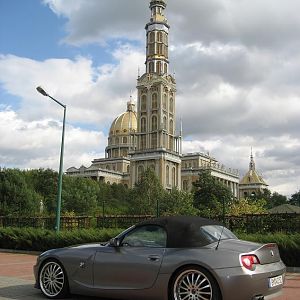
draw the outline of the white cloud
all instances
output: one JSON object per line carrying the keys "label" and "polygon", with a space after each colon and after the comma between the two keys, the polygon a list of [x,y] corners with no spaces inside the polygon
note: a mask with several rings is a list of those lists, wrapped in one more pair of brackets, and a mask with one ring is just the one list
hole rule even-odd
{"label": "white cloud", "polygon": [[[25,168],[49,168],[58,169],[60,151],[62,128],[62,124],[52,119],[42,119],[34,121],[26,121],[22,119],[12,109],[0,110],[0,156],[1,166]],[[106,136],[101,132],[90,131],[66,125],[65,140],[64,164],[65,168],[74,164],[77,165],[85,164],[89,166],[94,158],[103,155],[102,151],[95,152],[99,145],[106,143]]]}

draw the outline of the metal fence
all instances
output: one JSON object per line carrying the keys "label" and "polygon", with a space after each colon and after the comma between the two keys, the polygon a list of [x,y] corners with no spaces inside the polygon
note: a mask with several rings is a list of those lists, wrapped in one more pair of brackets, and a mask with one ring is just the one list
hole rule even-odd
{"label": "metal fence", "polygon": [[[300,232],[300,214],[282,213],[284,214],[259,214],[236,216],[225,216],[225,225],[233,231],[236,231],[248,233],[271,233],[276,232],[293,233]],[[126,228],[133,225],[155,217],[151,215],[106,215],[95,217],[88,216],[66,217],[61,217],[61,229],[64,230],[95,228]],[[0,227],[28,227],[50,229],[54,229],[55,225],[55,217],[0,217]],[[223,217],[221,216],[214,219],[216,219],[223,222]]]}

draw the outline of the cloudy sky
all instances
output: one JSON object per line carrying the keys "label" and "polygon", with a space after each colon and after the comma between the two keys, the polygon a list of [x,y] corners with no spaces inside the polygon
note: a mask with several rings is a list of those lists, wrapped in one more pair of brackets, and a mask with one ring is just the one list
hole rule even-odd
{"label": "cloudy sky", "polygon": [[[273,191],[288,195],[300,190],[300,33],[300,0],[187,0],[168,0],[167,16],[171,26],[170,39],[170,67],[177,80],[177,119],[183,118],[185,152],[208,152],[228,167],[240,169],[241,177],[248,169],[250,150],[252,145],[257,168]],[[148,5],[150,0],[0,0],[0,167],[30,168],[49,167],[57,170],[61,133],[62,109],[49,99],[37,93],[34,87],[41,85],[54,97],[67,105],[67,125],[65,151],[65,169],[71,166],[90,165],[90,160],[103,156],[109,127],[114,118],[124,111],[131,92],[136,95],[135,88],[138,68],[144,71],[145,49],[145,34],[144,27],[150,16]]]}

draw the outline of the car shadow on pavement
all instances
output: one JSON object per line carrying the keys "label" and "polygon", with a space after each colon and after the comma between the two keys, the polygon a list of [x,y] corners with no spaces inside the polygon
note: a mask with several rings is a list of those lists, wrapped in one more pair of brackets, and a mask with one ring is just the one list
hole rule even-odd
{"label": "car shadow on pavement", "polygon": [[[13,285],[4,287],[0,287],[0,299],[3,300],[42,300],[48,299],[44,296],[43,296],[40,290],[34,288],[32,282],[27,284]],[[108,300],[110,299],[106,299],[93,297],[74,295],[71,295],[71,296],[66,299],[69,300],[96,300],[94,299],[101,300]]]}

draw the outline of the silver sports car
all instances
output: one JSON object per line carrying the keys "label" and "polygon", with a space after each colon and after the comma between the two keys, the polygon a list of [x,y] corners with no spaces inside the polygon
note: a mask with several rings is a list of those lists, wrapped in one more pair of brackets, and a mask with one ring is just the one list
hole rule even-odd
{"label": "silver sports car", "polygon": [[239,240],[233,233],[218,222],[198,217],[164,217],[143,222],[128,229],[104,245],[98,244],[88,244],[47,251],[40,255],[34,268],[36,287],[41,289],[42,293],[49,298],[62,298],[69,293],[87,295],[113,299],[191,300],[242,300],[267,299],[280,291],[284,282],[286,268],[280,257],[277,244],[260,244]]}

